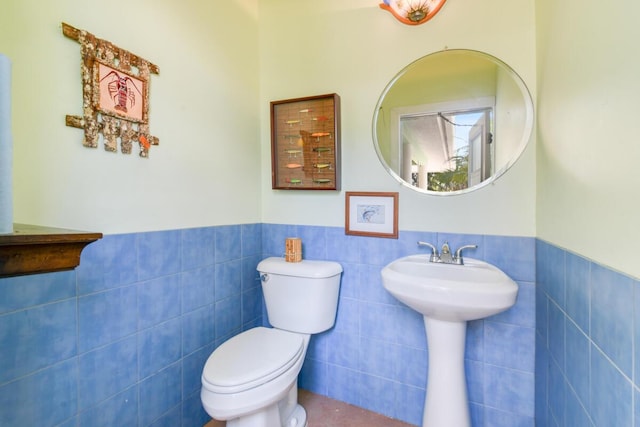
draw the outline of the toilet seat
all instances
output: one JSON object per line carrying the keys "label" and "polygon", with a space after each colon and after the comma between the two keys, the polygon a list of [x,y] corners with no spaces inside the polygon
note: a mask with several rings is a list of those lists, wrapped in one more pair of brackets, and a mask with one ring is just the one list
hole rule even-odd
{"label": "toilet seat", "polygon": [[279,376],[294,365],[304,353],[304,342],[303,337],[297,334],[272,328],[257,327],[246,331],[232,338],[224,343],[211,354],[205,365],[202,377],[204,387],[215,393],[226,394],[237,393],[257,387]]}

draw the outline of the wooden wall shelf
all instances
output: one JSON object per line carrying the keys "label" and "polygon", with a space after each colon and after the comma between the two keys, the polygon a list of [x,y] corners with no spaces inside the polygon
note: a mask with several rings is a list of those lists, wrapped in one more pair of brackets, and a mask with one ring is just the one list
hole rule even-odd
{"label": "wooden wall shelf", "polygon": [[103,237],[102,233],[95,233],[22,224],[14,224],[14,232],[10,234],[0,234],[0,277],[6,277],[69,270],[73,269],[79,265],[81,253],[85,246]]}

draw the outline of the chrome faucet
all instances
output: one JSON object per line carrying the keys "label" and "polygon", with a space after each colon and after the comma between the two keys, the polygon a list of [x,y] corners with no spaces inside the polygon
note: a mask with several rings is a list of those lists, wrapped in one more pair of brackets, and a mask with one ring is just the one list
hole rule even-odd
{"label": "chrome faucet", "polygon": [[445,242],[442,247],[440,253],[440,262],[443,263],[449,264],[454,263],[453,256],[452,256],[448,242],[445,241]]}
{"label": "chrome faucet", "polygon": [[452,255],[449,244],[445,241],[439,253],[436,247],[432,244],[421,241],[417,241],[418,246],[426,246],[430,248],[432,252],[429,260],[430,262],[463,265],[464,263],[462,253],[463,250],[468,249],[475,249],[479,246],[475,245],[465,245],[459,248],[455,251],[455,255]]}

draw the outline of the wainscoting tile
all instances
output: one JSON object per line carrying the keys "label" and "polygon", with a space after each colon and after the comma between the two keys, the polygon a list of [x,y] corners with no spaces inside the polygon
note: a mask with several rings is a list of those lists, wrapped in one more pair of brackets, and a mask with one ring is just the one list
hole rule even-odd
{"label": "wainscoting tile", "polygon": [[241,293],[242,261],[239,259],[216,264],[215,275],[215,301],[219,301]]}
{"label": "wainscoting tile", "polygon": [[590,333],[589,317],[590,311],[590,272],[591,264],[588,260],[571,253],[566,253],[566,312],[581,329],[587,333]]}
{"label": "wainscoting tile", "polygon": [[[633,325],[634,333],[633,339],[634,343],[634,376],[633,380],[636,387],[640,387],[640,308],[640,281],[635,280],[633,285],[634,289],[634,327]],[[640,417],[636,417],[638,427],[640,427]]]}
{"label": "wainscoting tile", "polygon": [[182,389],[181,385],[182,375],[182,363],[176,363],[172,365],[141,382],[139,388],[139,412],[138,417],[140,426],[148,426],[161,417],[181,402],[182,394]]}
{"label": "wainscoting tile", "polygon": [[299,237],[302,241],[303,258],[313,260],[321,260],[332,259],[327,252],[326,237],[326,227],[312,226],[299,226],[297,235],[292,237]]}
{"label": "wainscoting tile", "polygon": [[610,425],[611,421],[615,419],[615,424],[621,426],[633,426],[633,388],[629,380],[623,376],[598,348],[592,345],[591,354],[591,378],[590,413],[595,425],[600,426]]}
{"label": "wainscoting tile", "polygon": [[136,332],[137,328],[137,287],[133,285],[84,296],[78,299],[79,327],[78,331],[79,341],[78,347],[80,354],[95,348],[118,340]]}
{"label": "wainscoting tile", "polygon": [[161,322],[177,317],[181,314],[181,277],[179,273],[166,276],[159,277],[137,284],[137,298],[138,330],[142,330],[156,325]]}
{"label": "wainscoting tile", "polygon": [[176,318],[157,325],[152,328],[141,331],[138,335],[139,378],[141,380],[163,369],[167,366],[179,360],[182,356],[181,339],[181,318]]}
{"label": "wainscoting tile", "polygon": [[328,362],[332,364],[347,368],[352,370],[357,371],[359,366],[359,342],[353,335],[335,331],[331,331],[332,347],[328,355]]}
{"label": "wainscoting tile", "polygon": [[542,241],[538,241],[536,248],[536,279],[538,286],[541,286],[543,291],[547,292],[552,299],[563,309],[566,301],[565,284],[565,252],[561,249]]}
{"label": "wainscoting tile", "polygon": [[0,387],[0,426],[27,426],[56,425],[74,416],[77,412],[77,387],[78,373],[76,359],[70,359],[27,376],[6,384]]}
{"label": "wainscoting tile", "polygon": [[241,234],[242,244],[241,249],[242,257],[255,256],[261,257],[262,253],[262,241],[261,237],[262,233],[262,224],[243,224],[241,227]]}
{"label": "wainscoting tile", "polygon": [[189,354],[202,347],[214,341],[215,337],[215,326],[213,305],[208,305],[183,315],[182,320],[182,349],[183,355]]}
{"label": "wainscoting tile", "polygon": [[535,355],[531,350],[530,344],[534,339],[535,329],[489,321],[485,321],[484,325],[485,353],[485,362],[490,364],[532,373],[534,373]]}
{"label": "wainscoting tile", "polygon": [[259,273],[257,270],[257,266],[262,259],[259,255],[248,255],[250,256],[243,257],[241,261],[241,288],[243,292],[257,289],[261,291],[261,285]]}
{"label": "wainscoting tile", "polygon": [[326,245],[327,259],[332,260],[339,261],[343,263],[358,263],[359,259],[358,246],[358,241],[350,236],[345,235],[345,232],[344,228],[329,227],[326,231]]}
{"label": "wainscoting tile", "polygon": [[83,354],[79,358],[78,406],[80,410],[88,408],[136,384],[138,379],[138,357],[136,337],[131,336],[122,340]]}
{"label": "wainscoting tile", "polygon": [[[465,370],[467,382],[469,402],[484,405],[484,384],[485,380],[484,369],[484,363],[467,359],[465,361]],[[481,406],[478,410],[478,412],[482,412]]]}
{"label": "wainscoting tile", "polygon": [[10,312],[34,306],[76,297],[76,271],[65,271],[67,272],[42,274],[34,277],[32,275],[12,277],[0,280],[0,315]]}
{"label": "wainscoting tile", "polygon": [[589,397],[590,375],[589,366],[590,368],[590,345],[588,337],[571,321],[567,320],[565,323],[566,332],[565,336],[566,342],[566,372],[567,380],[575,391],[582,404],[588,408],[590,403]]}
{"label": "wainscoting tile", "polygon": [[187,396],[183,396],[182,409],[182,426],[193,426],[198,427],[203,426],[211,419],[204,409],[202,404],[199,390]]}
{"label": "wainscoting tile", "polygon": [[428,361],[428,353],[426,349],[420,348],[414,348],[401,345],[397,345],[392,349],[395,361],[392,365],[394,370],[392,378],[403,384],[420,388],[425,388],[426,384]]}
{"label": "wainscoting tile", "polygon": [[171,230],[167,231],[162,231],[141,233],[136,235],[138,263],[138,280],[146,280],[158,277],[177,273],[181,270],[182,262],[182,232],[179,230]]}
{"label": "wainscoting tile", "polygon": [[76,306],[74,298],[63,301],[36,307],[0,316],[0,371],[0,384],[7,382],[67,359],[75,355],[77,351],[77,327]]}
{"label": "wainscoting tile", "polygon": [[485,424],[483,425],[494,427],[532,427],[537,426],[533,417],[499,410],[491,408],[486,408],[484,415]]}
{"label": "wainscoting tile", "polygon": [[572,425],[584,427],[594,427],[594,425],[589,417],[587,412],[581,402],[572,389],[569,386],[567,390],[567,395],[565,403],[566,407],[566,415],[567,425]]}
{"label": "wainscoting tile", "polygon": [[[484,397],[486,405],[493,408],[509,408],[509,412],[528,417],[534,417],[534,374],[529,372],[524,372],[495,366],[486,364],[485,367],[485,384]],[[529,387],[522,387],[526,384]]]}
{"label": "wainscoting tile", "polygon": [[242,313],[241,304],[241,298],[239,294],[219,301],[215,302],[215,340],[218,341],[227,339],[241,331],[242,327],[242,321],[241,317]]}
{"label": "wainscoting tile", "polygon": [[518,292],[515,305],[509,309],[503,312],[490,317],[489,320],[499,322],[522,326],[525,327],[535,328],[536,324],[535,303],[535,296],[536,288],[534,283],[524,282],[517,282],[518,288]]}
{"label": "wainscoting tile", "polygon": [[549,306],[549,325],[553,325],[553,327],[549,327],[548,333],[549,347],[549,352],[552,357],[561,368],[564,369],[565,363],[565,351],[566,347],[565,336],[565,324],[566,318],[564,314],[556,304],[550,301]]}
{"label": "wainscoting tile", "polygon": [[531,262],[530,256],[535,251],[535,239],[528,237],[490,236],[484,236],[484,260],[497,266],[501,269],[515,281],[530,282],[535,282],[535,264]]}
{"label": "wainscoting tile", "polygon": [[181,273],[180,278],[181,287],[182,309],[183,314],[187,313],[214,302],[215,268],[214,264],[208,266],[195,268]]}
{"label": "wainscoting tile", "polygon": [[138,261],[136,239],[136,234],[120,234],[118,235],[105,235],[102,239],[87,246],[82,252],[80,265],[76,269],[78,280],[78,295],[84,295],[130,284],[138,280]]}
{"label": "wainscoting tile", "polygon": [[198,228],[186,229],[181,231],[182,256],[182,271],[187,271],[192,269],[205,267],[214,264],[216,229],[215,227],[206,227],[204,228]]}
{"label": "wainscoting tile", "polygon": [[182,390],[183,396],[186,396],[196,392],[199,392],[201,388],[201,379],[203,368],[207,360],[213,351],[213,346],[208,345],[192,353],[185,356],[182,360],[182,373],[183,377],[182,382]]}
{"label": "wainscoting tile", "polygon": [[239,259],[242,253],[241,227],[238,225],[230,225],[226,226],[222,226],[216,227],[215,244],[215,262],[218,263]]}
{"label": "wainscoting tile", "polygon": [[591,335],[593,340],[604,352],[628,377],[632,378],[633,352],[633,337],[634,290],[633,281],[628,277],[594,264],[591,269]]}
{"label": "wainscoting tile", "polygon": [[138,386],[135,385],[89,409],[82,411],[79,416],[80,426],[102,427],[125,426],[133,426],[137,425],[138,411],[139,402],[138,401]]}

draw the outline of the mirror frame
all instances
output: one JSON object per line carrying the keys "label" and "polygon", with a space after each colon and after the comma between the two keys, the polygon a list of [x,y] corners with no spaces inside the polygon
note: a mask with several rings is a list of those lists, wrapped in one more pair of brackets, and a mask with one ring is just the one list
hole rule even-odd
{"label": "mirror frame", "polygon": [[[375,107],[372,123],[372,130],[373,144],[377,155],[382,165],[392,177],[404,186],[420,193],[438,196],[454,196],[469,193],[485,187],[493,183],[512,167],[521,157],[533,135],[533,129],[535,120],[533,100],[530,91],[521,77],[508,65],[503,61],[485,52],[469,49],[446,49],[439,51],[433,52],[415,60],[398,72],[386,86],[382,92]],[[377,130],[377,125],[381,108],[386,96],[396,83],[402,77],[416,64],[434,55],[445,53],[464,53],[466,52],[478,56],[482,56],[496,64],[512,77],[513,81],[520,90],[523,98],[526,117],[521,138],[515,150],[508,161],[495,171],[493,175],[480,183],[462,190],[443,192],[428,190],[414,186],[402,178],[399,173],[393,170],[384,158],[379,146]]]}

